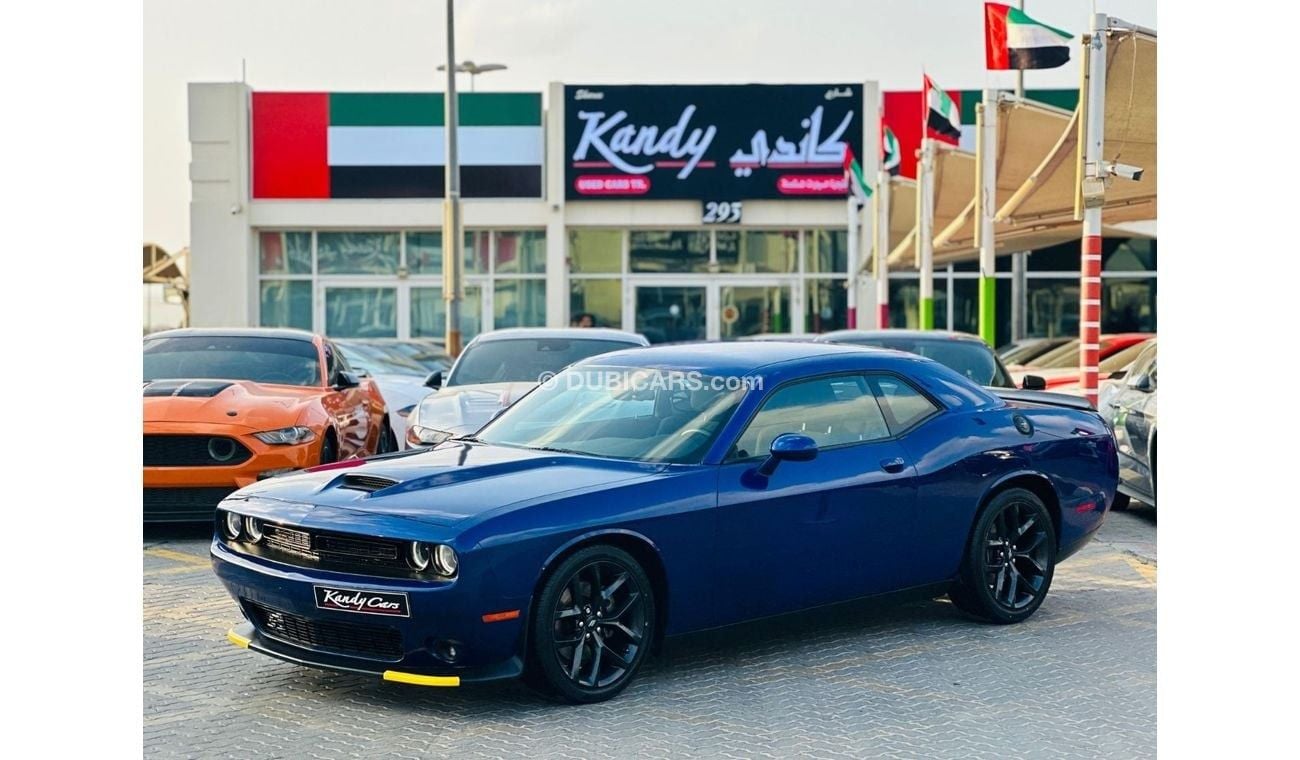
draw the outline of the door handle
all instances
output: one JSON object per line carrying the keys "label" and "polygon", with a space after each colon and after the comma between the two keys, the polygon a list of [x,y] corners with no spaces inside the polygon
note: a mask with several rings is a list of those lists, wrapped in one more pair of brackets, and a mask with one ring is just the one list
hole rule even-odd
{"label": "door handle", "polygon": [[905,468],[906,464],[903,458],[899,457],[881,460],[880,465],[883,470],[889,473],[899,473]]}

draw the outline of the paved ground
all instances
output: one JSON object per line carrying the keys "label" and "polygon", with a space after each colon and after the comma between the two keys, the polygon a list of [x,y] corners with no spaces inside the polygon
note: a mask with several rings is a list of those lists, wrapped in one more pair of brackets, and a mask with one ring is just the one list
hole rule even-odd
{"label": "paved ground", "polygon": [[601,705],[569,708],[541,701],[517,685],[442,690],[410,687],[297,667],[232,647],[223,636],[239,614],[209,570],[204,531],[150,531],[144,541],[144,742],[146,755],[160,757],[519,757],[863,757],[936,758],[1021,757],[1136,758],[1154,756],[1156,732],[1156,523],[1153,509],[1111,515],[1096,542],[1058,568],[1050,598],[1026,625],[1003,627],[971,623],[944,600],[889,608],[863,606],[744,627],[675,643],[617,700]]}

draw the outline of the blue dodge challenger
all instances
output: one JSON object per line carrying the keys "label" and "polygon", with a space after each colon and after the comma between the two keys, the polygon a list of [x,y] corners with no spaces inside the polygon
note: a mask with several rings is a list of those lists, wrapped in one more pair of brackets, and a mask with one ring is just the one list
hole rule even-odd
{"label": "blue dodge challenger", "polygon": [[286,661],[419,685],[446,686],[518,676],[568,702],[596,702],[621,692],[661,638],[888,592],[949,597],[961,610],[993,623],[1016,623],[1029,617],[1045,599],[1056,563],[1079,549],[1098,530],[1117,491],[1117,459],[1112,433],[1085,401],[1050,394],[983,388],[931,360],[900,352],[830,344],[752,342],[669,346],[614,352],[580,362],[539,386],[474,435],[451,439],[431,449],[324,466],[248,486],[221,502],[211,552],[214,568],[247,620],[229,632],[230,642]]}

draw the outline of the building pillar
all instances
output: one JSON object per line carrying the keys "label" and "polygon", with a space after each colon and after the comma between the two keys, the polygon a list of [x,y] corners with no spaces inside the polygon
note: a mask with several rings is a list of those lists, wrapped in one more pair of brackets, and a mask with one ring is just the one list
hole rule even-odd
{"label": "building pillar", "polygon": [[189,173],[191,186],[190,219],[190,325],[198,327],[229,326],[254,326],[258,324],[257,241],[249,223],[250,170],[249,147],[249,106],[251,89],[244,83],[189,83],[188,88],[188,132],[191,154]]}
{"label": "building pillar", "polygon": [[565,217],[565,147],[563,138],[565,113],[564,88],[563,83],[553,82],[548,85],[546,123],[545,182],[545,200],[548,206],[546,230],[547,259],[546,266],[546,310],[548,327],[566,327],[569,323],[569,306],[570,292],[567,259],[567,231]]}

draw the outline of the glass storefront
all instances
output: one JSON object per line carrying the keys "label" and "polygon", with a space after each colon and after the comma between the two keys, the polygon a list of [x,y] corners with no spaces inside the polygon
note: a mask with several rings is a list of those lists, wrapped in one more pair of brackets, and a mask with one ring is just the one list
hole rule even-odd
{"label": "glass storefront", "polygon": [[[260,231],[259,236],[259,325],[270,327],[291,327],[320,331],[334,337],[444,337],[446,310],[442,287],[443,241],[441,231],[358,230],[354,231]],[[539,230],[467,230],[464,242],[464,297],[461,308],[461,335],[466,341],[486,329],[545,325],[546,259],[545,231]]]}

